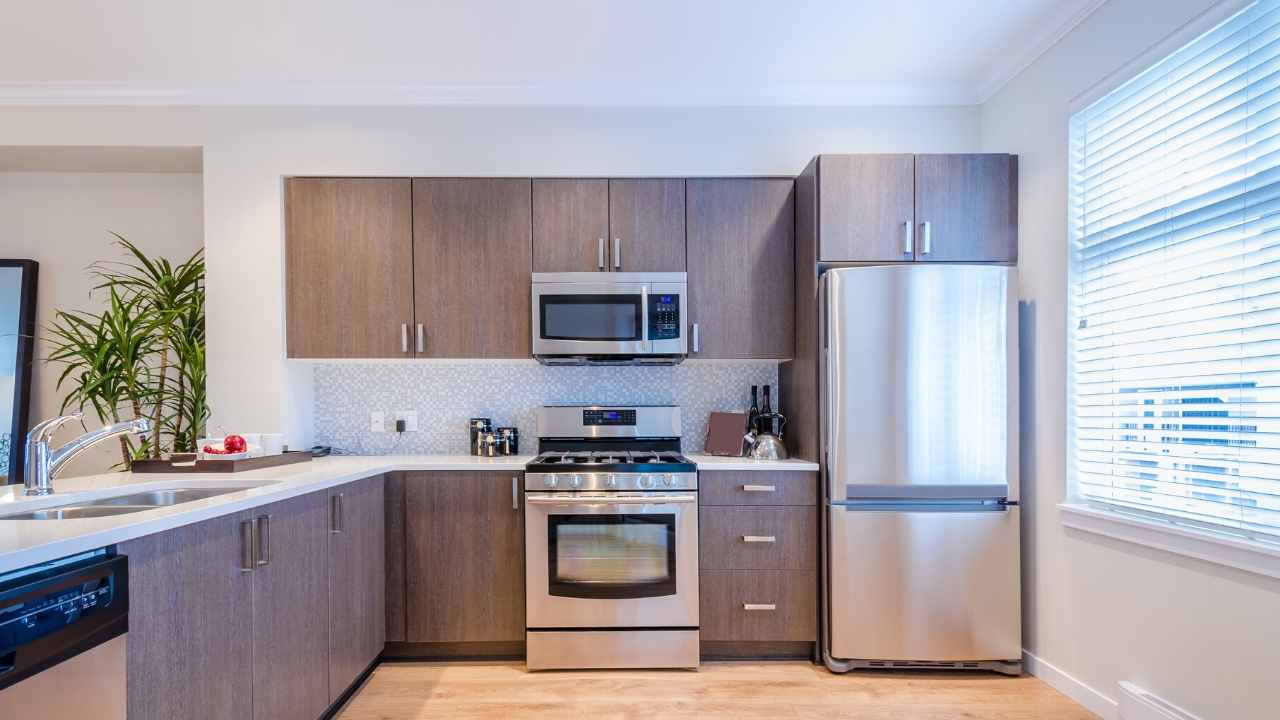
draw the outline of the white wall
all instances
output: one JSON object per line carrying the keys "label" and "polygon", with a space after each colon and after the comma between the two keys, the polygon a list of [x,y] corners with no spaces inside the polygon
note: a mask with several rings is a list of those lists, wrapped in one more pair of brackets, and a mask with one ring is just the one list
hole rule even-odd
{"label": "white wall", "polygon": [[[94,261],[125,259],[108,231],[118,232],[147,252],[176,260],[185,259],[202,245],[203,234],[202,187],[200,174],[176,173],[76,173],[0,172],[0,257],[38,260],[37,336],[44,336],[42,328],[53,320],[55,310],[94,310],[104,305],[101,297],[89,297],[94,282],[85,268]],[[56,381],[62,366],[43,363],[49,346],[38,340],[33,365],[31,423],[57,414],[64,394],[56,391]],[[106,443],[80,457],[62,474],[73,475],[104,471],[120,461],[118,444]],[[74,427],[63,431],[62,439],[80,430]],[[88,418],[87,427],[95,428],[98,422]]]}
{"label": "white wall", "polygon": [[1120,680],[1130,680],[1208,719],[1280,717],[1273,681],[1280,654],[1280,581],[1062,528],[1055,505],[1065,497],[1065,453],[1067,120],[1068,103],[1213,4],[1205,0],[1167,0],[1157,3],[1139,0],[1110,0],[981,108],[981,131],[985,150],[1019,153],[1019,221],[1021,296],[1024,305],[1023,440],[1025,604],[1025,646],[1031,653],[1113,699]]}
{"label": "white wall", "polygon": [[973,150],[978,145],[977,108],[592,109],[250,108],[65,108],[5,108],[0,115],[0,139],[12,145],[136,145],[203,146],[205,237],[208,256],[210,398],[215,426],[285,431],[291,444],[307,442],[311,424],[310,367],[284,361],[283,334],[281,178],[293,174],[378,175],[637,175],[794,174],[817,152],[956,152]]}

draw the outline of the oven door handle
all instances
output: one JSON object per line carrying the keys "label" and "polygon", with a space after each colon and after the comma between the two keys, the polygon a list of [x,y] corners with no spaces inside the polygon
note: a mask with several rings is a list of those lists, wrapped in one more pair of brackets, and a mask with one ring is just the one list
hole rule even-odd
{"label": "oven door handle", "polygon": [[594,497],[588,498],[576,497],[560,498],[537,495],[527,495],[526,500],[527,505],[587,506],[634,505],[692,504],[697,502],[697,495],[675,496],[633,497],[604,498]]}

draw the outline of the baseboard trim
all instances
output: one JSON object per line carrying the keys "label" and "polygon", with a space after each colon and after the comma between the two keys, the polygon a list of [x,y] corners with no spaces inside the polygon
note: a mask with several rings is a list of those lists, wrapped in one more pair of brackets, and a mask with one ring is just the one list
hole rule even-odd
{"label": "baseboard trim", "polygon": [[1023,654],[1025,671],[1036,677],[1105,720],[1119,720],[1118,702],[1088,685],[1051,663],[1024,649]]}
{"label": "baseboard trim", "polygon": [[336,717],[341,710],[347,703],[363,686],[381,662],[381,658],[375,658],[350,685],[326,710],[320,717],[320,720],[331,720]]}

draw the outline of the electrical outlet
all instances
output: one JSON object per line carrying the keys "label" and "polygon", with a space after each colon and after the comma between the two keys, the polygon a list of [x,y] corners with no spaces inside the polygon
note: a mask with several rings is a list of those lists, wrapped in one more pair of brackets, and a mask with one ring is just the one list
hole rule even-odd
{"label": "electrical outlet", "polygon": [[403,410],[394,412],[393,420],[405,420],[405,432],[418,432],[418,411],[413,411]]}
{"label": "electrical outlet", "polygon": [[381,411],[374,411],[370,413],[370,430],[373,432],[385,432],[385,413]]}

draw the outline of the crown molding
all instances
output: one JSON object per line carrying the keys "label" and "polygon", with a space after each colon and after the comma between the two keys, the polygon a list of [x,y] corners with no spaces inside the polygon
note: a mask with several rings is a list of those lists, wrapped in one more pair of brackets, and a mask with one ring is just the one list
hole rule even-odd
{"label": "crown molding", "polygon": [[1039,32],[1032,35],[1030,41],[1021,44],[1006,55],[1007,61],[993,63],[975,85],[974,92],[975,104],[984,104],[1069,33],[1107,2],[1109,0],[1090,0],[1086,4],[1062,18],[1057,22],[1047,21]]}
{"label": "crown molding", "polygon": [[799,84],[782,86],[642,87],[543,85],[498,85],[266,83],[214,86],[149,85],[109,82],[0,82],[0,106],[344,106],[447,107],[647,107],[960,106],[976,104],[976,96],[971,90],[947,85]]}

